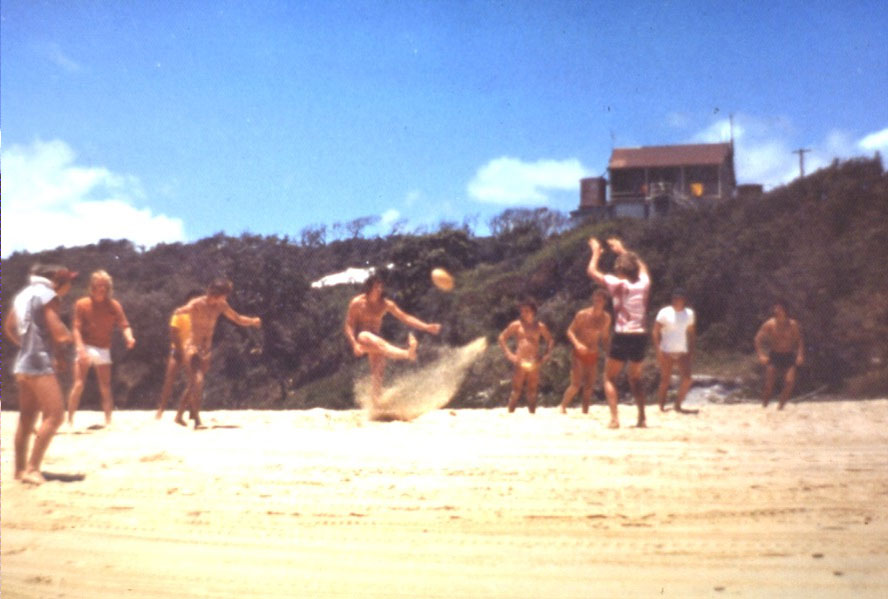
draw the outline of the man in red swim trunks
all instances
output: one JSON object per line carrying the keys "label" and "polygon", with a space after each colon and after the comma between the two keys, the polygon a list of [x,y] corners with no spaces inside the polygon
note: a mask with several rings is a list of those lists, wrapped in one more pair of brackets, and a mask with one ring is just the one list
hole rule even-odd
{"label": "man in red swim trunks", "polygon": [[564,413],[580,389],[583,388],[582,403],[583,414],[587,413],[597,377],[599,345],[606,351],[609,347],[611,316],[604,310],[607,298],[607,292],[600,288],[594,291],[592,297],[592,306],[578,311],[567,331],[567,336],[573,347],[571,377],[570,384],[564,393],[560,408],[561,413]]}

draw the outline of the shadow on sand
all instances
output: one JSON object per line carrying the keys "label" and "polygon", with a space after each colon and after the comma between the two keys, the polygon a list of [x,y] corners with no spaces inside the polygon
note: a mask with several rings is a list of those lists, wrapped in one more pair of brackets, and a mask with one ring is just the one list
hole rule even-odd
{"label": "shadow on sand", "polygon": [[62,483],[81,482],[86,478],[86,475],[81,473],[76,474],[64,473],[42,472],[41,473],[44,479],[48,482],[64,482]]}

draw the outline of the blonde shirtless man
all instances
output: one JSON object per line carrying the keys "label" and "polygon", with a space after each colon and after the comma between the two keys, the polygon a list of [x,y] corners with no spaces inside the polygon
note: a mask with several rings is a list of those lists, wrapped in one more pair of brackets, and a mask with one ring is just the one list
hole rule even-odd
{"label": "blonde shirtless man", "polygon": [[404,348],[397,347],[380,336],[382,322],[385,315],[390,314],[408,326],[437,336],[442,326],[437,323],[427,323],[405,312],[393,301],[385,297],[384,283],[380,275],[372,275],[364,282],[364,292],[353,298],[349,304],[343,329],[355,356],[360,357],[366,355],[370,364],[371,378],[371,401],[374,406],[380,406],[384,373],[387,359],[400,360],[415,360],[418,343],[413,333],[408,335],[408,346]]}
{"label": "blonde shirtless man", "polygon": [[570,385],[565,391],[560,407],[561,413],[565,413],[568,407],[582,386],[583,390],[582,401],[582,413],[587,414],[597,377],[599,345],[606,351],[609,347],[611,318],[604,308],[608,297],[606,290],[598,288],[594,291],[592,297],[592,306],[579,311],[575,316],[567,331],[567,336],[573,347]]}
{"label": "blonde shirtless man", "polygon": [[804,364],[804,346],[801,329],[797,321],[788,317],[787,303],[778,299],[773,306],[773,317],[769,319],[761,326],[754,339],[756,351],[760,362],[765,368],[765,379],[762,395],[762,406],[767,407],[772,395],[778,372],[782,373],[784,377],[783,387],[779,398],[778,409],[783,409],[791,395],[795,384],[798,367]]}
{"label": "blonde shirtless man", "polygon": [[81,298],[75,303],[72,330],[76,351],[73,382],[68,399],[68,424],[72,426],[74,415],[78,409],[86,378],[90,369],[94,367],[99,388],[106,426],[111,424],[113,401],[111,385],[111,373],[112,367],[111,352],[112,334],[115,327],[121,330],[127,349],[132,349],[136,343],[132,330],[121,305],[113,296],[113,282],[111,277],[104,269],[91,273],[88,296]]}
{"label": "blonde shirtless man", "polygon": [[238,326],[260,328],[261,318],[241,315],[229,306],[227,299],[233,289],[232,283],[225,279],[217,279],[208,288],[206,294],[195,298],[175,311],[175,315],[187,314],[190,318],[190,337],[184,345],[183,354],[187,375],[187,386],[182,396],[175,420],[178,425],[187,426],[182,416],[187,405],[190,407],[195,429],[201,426],[199,414],[206,374],[210,367],[212,338],[215,326],[219,316],[223,315]]}
{"label": "blonde shirtless man", "polygon": [[[519,304],[519,319],[512,322],[499,335],[499,344],[509,361],[515,365],[512,383],[512,389],[508,402],[508,412],[514,412],[523,387],[524,387],[529,411],[532,415],[536,409],[540,366],[548,360],[554,347],[554,340],[547,326],[543,323],[537,320],[537,304],[532,300],[525,300]],[[542,358],[539,357],[540,338],[546,340],[546,351]],[[507,342],[514,337],[516,341],[516,351],[512,352]]]}

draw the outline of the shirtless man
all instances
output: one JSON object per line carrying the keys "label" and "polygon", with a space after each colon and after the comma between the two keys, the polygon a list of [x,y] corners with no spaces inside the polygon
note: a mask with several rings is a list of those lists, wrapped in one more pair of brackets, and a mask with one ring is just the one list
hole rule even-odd
{"label": "shirtless man", "polygon": [[565,413],[568,407],[581,387],[583,387],[582,404],[582,413],[587,414],[597,377],[598,351],[600,344],[605,350],[609,347],[611,318],[604,309],[607,298],[607,292],[600,288],[593,291],[591,307],[581,310],[576,314],[567,332],[567,336],[573,347],[571,377],[570,384],[564,393],[560,408],[561,413]]}
{"label": "shirtless man", "polygon": [[73,426],[73,417],[79,405],[85,382],[90,368],[95,368],[105,419],[105,426],[110,425],[113,406],[113,400],[111,388],[111,355],[110,351],[113,330],[116,326],[122,333],[127,349],[132,349],[135,343],[131,328],[120,303],[113,298],[113,282],[109,274],[102,269],[91,274],[89,286],[89,295],[80,299],[75,303],[72,330],[76,351],[74,367],[74,378],[68,399],[68,424]]}
{"label": "shirtless man", "polygon": [[371,376],[371,402],[376,407],[380,406],[384,373],[387,359],[400,360],[415,360],[418,343],[413,333],[408,335],[408,346],[404,348],[397,347],[381,337],[380,332],[384,316],[389,313],[408,326],[437,336],[442,326],[437,323],[427,323],[405,312],[393,301],[385,297],[384,283],[380,275],[372,275],[364,282],[364,292],[354,297],[349,304],[343,329],[356,357],[367,355],[370,366]]}
{"label": "shirtless man", "polygon": [[784,372],[784,384],[779,398],[778,409],[783,409],[793,391],[798,367],[804,364],[804,347],[801,329],[797,321],[788,317],[787,303],[778,299],[773,306],[773,317],[769,319],[761,326],[754,339],[756,351],[760,362],[765,368],[765,379],[762,395],[762,406],[767,407],[772,395],[778,372]]}
{"label": "shirtless man", "polygon": [[[39,484],[46,482],[39,468],[47,448],[64,418],[63,395],[56,376],[56,370],[63,368],[64,363],[58,354],[61,347],[72,342],[72,336],[58,315],[60,299],[70,291],[71,281],[78,274],[60,266],[38,264],[31,268],[29,283],[15,298],[4,326],[5,335],[19,350],[12,369],[19,387],[19,406],[20,414],[14,440],[15,456],[15,479],[26,483]],[[35,424],[42,413],[42,422],[39,429],[35,430]],[[32,433],[37,433],[32,446],[29,450]]]}
{"label": "shirtless man", "polygon": [[657,394],[660,411],[665,411],[666,398],[674,366],[678,366],[680,381],[675,401],[675,411],[683,413],[697,413],[682,409],[682,404],[692,384],[691,367],[695,350],[696,338],[695,313],[687,304],[687,297],[683,290],[675,289],[672,294],[670,305],[662,308],[657,314],[652,334],[652,340],[655,347],[660,368],[660,379]]}
{"label": "shirtless man", "polygon": [[617,378],[628,361],[628,379],[631,392],[637,405],[638,412],[637,427],[646,427],[645,408],[645,394],[641,384],[642,365],[648,337],[645,325],[645,318],[650,288],[650,279],[647,267],[637,254],[627,250],[618,238],[608,239],[608,246],[617,256],[614,266],[614,274],[605,274],[598,268],[602,250],[601,243],[596,239],[591,237],[589,244],[592,254],[586,273],[599,283],[605,285],[613,300],[615,315],[614,335],[605,365],[604,389],[611,413],[609,428],[619,428]]}
{"label": "shirtless man", "polygon": [[232,283],[225,279],[217,279],[208,287],[206,295],[196,297],[175,311],[174,315],[187,314],[190,318],[191,333],[183,348],[183,355],[187,376],[187,386],[182,396],[175,420],[178,425],[187,426],[183,416],[186,405],[190,407],[195,429],[201,427],[199,412],[201,404],[206,373],[210,369],[212,339],[215,326],[219,316],[223,315],[238,326],[260,328],[261,318],[240,315],[228,305],[227,299],[233,289]]}
{"label": "shirtless man", "polygon": [[[191,322],[189,314],[177,314],[173,311],[169,323],[170,352],[168,357],[166,371],[156,414],[156,420],[161,418],[167,402],[172,391],[176,376],[184,365],[184,348],[191,335]],[[193,299],[201,295],[201,291],[191,291],[186,296],[185,300],[186,304]]]}
{"label": "shirtless man", "polygon": [[[515,365],[512,383],[512,389],[508,402],[508,412],[514,412],[523,387],[526,385],[526,394],[528,409],[532,415],[536,409],[540,366],[550,358],[554,345],[554,340],[547,326],[536,319],[537,305],[533,300],[525,300],[519,304],[519,319],[512,322],[499,334],[499,344],[509,361]],[[545,353],[540,360],[539,356],[540,338],[544,339],[547,345]],[[511,352],[507,341],[513,337],[516,339],[516,352]]]}

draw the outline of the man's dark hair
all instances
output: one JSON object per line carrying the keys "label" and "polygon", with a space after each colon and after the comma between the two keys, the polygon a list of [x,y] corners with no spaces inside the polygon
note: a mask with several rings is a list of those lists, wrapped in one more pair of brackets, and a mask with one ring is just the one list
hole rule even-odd
{"label": "man's dark hair", "polygon": [[532,298],[526,298],[522,300],[518,303],[519,312],[522,308],[526,307],[530,308],[535,315],[538,311],[538,306],[536,301]]}
{"label": "man's dark hair", "polygon": [[363,289],[364,293],[370,293],[375,285],[379,284],[383,285],[383,290],[384,292],[385,281],[383,277],[379,273],[374,273],[365,280],[363,284]]}
{"label": "man's dark hair", "polygon": [[790,311],[789,303],[787,302],[785,298],[779,297],[772,300],[772,309],[776,307],[781,307],[786,314],[789,315]]}
{"label": "man's dark hair", "polygon": [[56,264],[35,263],[30,269],[29,274],[51,280],[55,283],[70,282],[77,274],[70,271],[67,267]]}
{"label": "man's dark hair", "polygon": [[229,296],[233,289],[233,284],[230,280],[223,278],[217,278],[207,287],[207,296]]}

